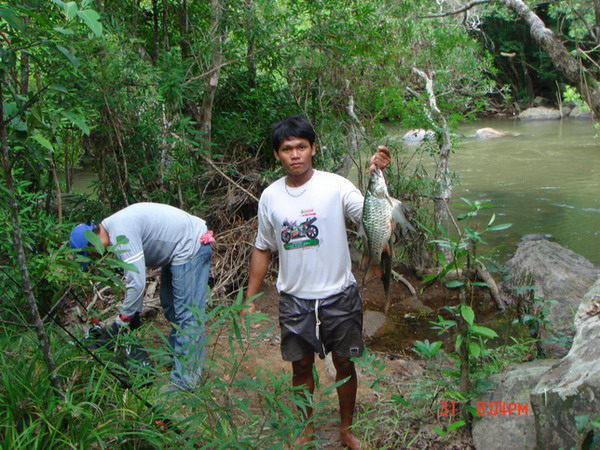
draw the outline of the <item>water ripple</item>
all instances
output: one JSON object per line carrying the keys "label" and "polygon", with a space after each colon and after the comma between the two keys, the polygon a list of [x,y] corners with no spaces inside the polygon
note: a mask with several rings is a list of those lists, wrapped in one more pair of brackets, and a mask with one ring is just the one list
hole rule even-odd
{"label": "water ripple", "polygon": [[596,208],[579,208],[571,205],[565,204],[556,204],[554,205],[560,207],[564,208],[578,210],[586,212],[600,213],[600,209]]}

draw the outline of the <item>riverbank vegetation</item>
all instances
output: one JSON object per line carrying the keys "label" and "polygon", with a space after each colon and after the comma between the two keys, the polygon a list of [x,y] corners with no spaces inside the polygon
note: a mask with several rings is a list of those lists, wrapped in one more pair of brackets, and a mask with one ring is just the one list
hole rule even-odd
{"label": "riverbank vegetation", "polygon": [[[49,438],[55,447],[121,444],[134,435],[132,446],[161,445],[171,438],[148,425],[162,414],[118,388],[105,370],[95,369],[50,318],[67,327],[74,318],[64,312],[79,301],[84,311],[107,282],[118,296],[120,280],[109,260],[85,275],[66,244],[68,230],[77,222],[97,220],[133,202],[147,201],[168,203],[205,218],[218,235],[210,284],[214,298],[233,298],[246,283],[245,272],[255,228],[256,203],[262,189],[279,174],[268,142],[269,124],[298,111],[310,118],[319,136],[317,166],[346,175],[355,164],[361,181],[363,151],[385,141],[397,156],[392,190],[412,207],[414,218],[437,234],[436,224],[452,221],[446,214],[453,176],[447,169],[452,147],[451,132],[457,123],[482,115],[515,113],[541,96],[559,104],[576,96],[600,116],[598,49],[600,34],[599,14],[585,2],[526,4],[518,0],[444,4],[415,0],[400,2],[377,1],[181,0],[91,1],[0,1],[0,144],[2,152],[1,198],[0,287],[3,291],[2,336],[4,379],[0,389],[4,411],[3,446],[46,447]],[[288,428],[295,400],[276,374],[265,372],[255,376],[263,403],[256,409],[240,396],[227,397],[224,385],[205,384],[224,394],[230,409],[214,402],[207,387],[189,422],[210,426],[192,438],[208,446],[221,442],[274,445],[298,430]],[[400,143],[386,136],[382,124],[393,120],[408,128],[434,129],[435,137],[424,147],[439,164],[437,173],[405,172],[407,157]],[[415,271],[434,265],[438,259],[429,235],[423,231],[401,252],[403,264]],[[73,191],[74,172],[83,168],[98,175],[92,196]],[[223,311],[231,342],[244,342],[230,311]],[[236,407],[248,413],[238,422],[227,422]],[[234,385],[235,375],[214,377]],[[385,405],[405,406],[398,397]],[[227,307],[235,309],[235,301],[223,301]],[[229,371],[242,364],[232,359]]]}

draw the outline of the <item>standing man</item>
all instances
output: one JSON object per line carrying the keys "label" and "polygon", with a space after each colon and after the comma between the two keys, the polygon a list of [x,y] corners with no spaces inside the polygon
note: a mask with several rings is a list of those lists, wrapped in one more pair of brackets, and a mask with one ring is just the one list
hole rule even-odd
{"label": "standing man", "polygon": [[146,267],[161,267],[160,298],[164,313],[173,326],[169,338],[174,364],[170,376],[172,389],[193,390],[200,379],[204,346],[204,335],[203,320],[211,254],[212,232],[207,230],[205,221],[169,205],[153,203],[137,203],[120,210],[98,224],[82,224],[75,226],[70,234],[70,246],[79,250],[89,244],[83,233],[88,229],[96,234],[105,248],[116,243],[117,237],[123,235],[128,239],[128,243],[121,245],[116,256],[125,262],[134,265],[136,270],[125,270],[126,296],[119,313],[112,325],[113,329],[136,328],[139,324],[139,315],[142,310],[146,278],[145,273]]}
{"label": "standing man", "polygon": [[[361,443],[351,430],[357,390],[357,375],[351,358],[361,356],[363,351],[361,299],[352,272],[346,230],[345,218],[349,217],[360,223],[364,196],[349,180],[335,174],[314,170],[312,158],[316,154],[314,129],[305,117],[296,115],[274,124],[272,128],[272,139],[275,157],[281,164],[287,175],[271,184],[261,195],[258,210],[258,231],[250,263],[247,300],[259,293],[267,270],[272,252],[279,251],[279,271],[277,287],[280,294],[279,311],[282,358],[292,363],[293,386],[304,386],[312,396],[315,386],[312,370],[316,352],[321,357],[331,351],[337,380],[349,379],[337,388],[341,418],[340,435],[343,444],[352,449],[360,449]],[[386,167],[390,160],[390,152],[381,145],[371,159],[371,169]],[[310,422],[295,444],[301,444],[315,440],[314,428]],[[255,304],[249,300],[243,314],[255,310]],[[306,419],[310,419],[312,411],[309,407]]]}

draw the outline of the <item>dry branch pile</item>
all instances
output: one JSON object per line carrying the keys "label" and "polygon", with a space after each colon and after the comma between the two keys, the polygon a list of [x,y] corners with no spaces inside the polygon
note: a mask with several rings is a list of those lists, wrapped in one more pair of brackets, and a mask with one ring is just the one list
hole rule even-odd
{"label": "dry branch pile", "polygon": [[246,285],[248,268],[257,228],[256,213],[261,192],[269,184],[260,173],[261,164],[257,155],[238,155],[234,152],[221,161],[215,161],[203,158],[209,167],[204,176],[210,189],[205,192],[211,207],[205,218],[210,228],[214,230],[216,241],[213,246],[210,283],[212,297],[223,298],[235,293]]}

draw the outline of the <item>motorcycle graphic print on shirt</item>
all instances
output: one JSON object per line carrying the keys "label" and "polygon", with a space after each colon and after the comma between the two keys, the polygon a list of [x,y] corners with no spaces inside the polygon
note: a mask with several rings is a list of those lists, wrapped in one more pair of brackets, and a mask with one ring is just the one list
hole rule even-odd
{"label": "motorcycle graphic print on shirt", "polygon": [[281,238],[285,250],[290,250],[318,246],[320,241],[317,237],[319,233],[319,229],[314,224],[317,220],[316,213],[312,210],[302,210],[300,219],[296,220],[284,220],[281,230]]}

